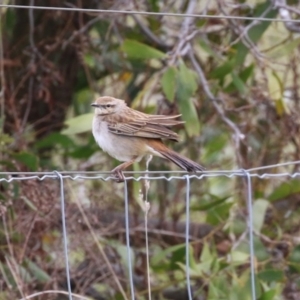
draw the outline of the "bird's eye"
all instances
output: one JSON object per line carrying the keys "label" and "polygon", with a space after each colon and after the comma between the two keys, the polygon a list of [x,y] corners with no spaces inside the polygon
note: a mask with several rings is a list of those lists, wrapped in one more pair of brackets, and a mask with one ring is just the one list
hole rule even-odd
{"label": "bird's eye", "polygon": [[113,106],[109,104],[108,104],[107,103],[106,108],[109,108]]}

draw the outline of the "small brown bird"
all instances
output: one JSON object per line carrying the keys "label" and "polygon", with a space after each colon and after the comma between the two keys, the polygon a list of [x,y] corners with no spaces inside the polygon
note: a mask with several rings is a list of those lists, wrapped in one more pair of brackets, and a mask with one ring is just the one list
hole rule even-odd
{"label": "small brown bird", "polygon": [[128,107],[124,101],[122,100],[107,96],[104,96],[97,99],[91,106],[95,107],[95,114],[93,120],[93,134],[96,141],[103,150],[116,159],[124,162],[112,171],[118,182],[124,181],[123,170],[135,162],[139,161],[146,155],[153,155],[168,159],[184,170],[189,172],[204,171],[203,167],[189,159],[182,156],[164,145],[162,139],[178,141],[178,135],[168,128],[185,122],[173,120],[181,115],[165,116],[167,115],[150,115],[135,110]]}

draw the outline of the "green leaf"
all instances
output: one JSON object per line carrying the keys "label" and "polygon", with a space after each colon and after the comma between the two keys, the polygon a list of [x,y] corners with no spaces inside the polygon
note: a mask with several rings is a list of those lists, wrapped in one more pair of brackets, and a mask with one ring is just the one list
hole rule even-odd
{"label": "green leaf", "polygon": [[93,101],[94,97],[94,91],[93,91],[89,88],[81,88],[75,95],[75,101],[73,101],[73,106],[75,115],[80,115],[90,111],[91,107],[92,106],[90,106]]}
{"label": "green leaf", "polygon": [[209,210],[208,210],[206,222],[212,225],[216,225],[219,224],[227,219],[229,215],[229,212],[233,204],[234,203],[229,203],[225,202],[215,206]]}
{"label": "green leaf", "polygon": [[199,42],[199,44],[204,51],[213,57],[217,56],[216,55],[214,51],[209,44],[210,43],[207,43],[204,39],[200,39]]}
{"label": "green leaf", "polygon": [[[200,259],[200,263],[195,261],[192,247],[188,248],[190,249],[189,253],[190,261],[190,272],[191,276],[195,276],[197,277],[209,274],[209,273],[213,273],[217,255],[214,251],[212,252],[210,248],[208,243],[204,243],[202,250]],[[185,273],[186,270],[185,259],[185,255],[183,261],[178,261],[177,264]],[[219,269],[217,265],[217,270]]]}
{"label": "green leaf", "polygon": [[0,165],[2,166],[6,166],[8,170],[10,167],[10,169],[14,169],[15,167],[13,163],[14,162],[12,162],[8,160],[0,160]]}
{"label": "green leaf", "polygon": [[169,67],[163,74],[161,82],[163,91],[169,101],[173,102],[174,100],[176,89],[177,70],[175,67]]}
{"label": "green leaf", "polygon": [[260,280],[271,283],[271,282],[276,281],[282,281],[284,278],[284,274],[282,270],[270,269],[266,269],[262,271],[257,275]]}
{"label": "green leaf", "polygon": [[208,243],[204,243],[201,254],[200,261],[203,262],[208,261],[212,261],[215,257],[214,258],[214,253],[211,252],[213,251],[211,251]]}
{"label": "green leaf", "polygon": [[259,199],[255,201],[253,205],[253,217],[254,215],[253,225],[254,229],[258,232],[260,232],[264,223],[265,216],[267,208],[268,208],[269,202],[263,199]]}
{"label": "green leaf", "polygon": [[[152,256],[151,263],[153,265],[160,265],[164,259],[168,258],[168,261],[170,261],[170,257],[173,257],[174,255],[174,254],[173,253],[184,253],[185,249],[185,245],[184,244],[180,244],[178,245],[172,246],[166,249],[161,251],[157,251],[155,255]],[[175,256],[177,256],[176,254],[175,255]]]}
{"label": "green leaf", "polygon": [[187,98],[183,99],[182,97],[180,102],[179,100],[179,108],[181,115],[182,113],[182,118],[185,122],[185,127],[189,136],[195,136],[199,135],[200,129],[200,125],[197,113],[194,105],[192,101]]}
{"label": "green leaf", "polygon": [[5,18],[2,20],[6,23],[3,24],[3,28],[1,28],[1,30],[5,30],[5,33],[10,39],[13,34],[13,33],[17,18],[17,13],[15,10],[11,9],[7,9],[5,13]]}
{"label": "green leaf", "polygon": [[286,108],[283,100],[282,99],[283,94],[284,90],[284,85],[281,78],[279,76],[275,71],[270,72],[269,70],[267,73],[266,71],[268,82],[269,94],[270,94],[272,98],[275,102],[276,111],[278,115],[282,115],[285,111],[286,113]]}
{"label": "green leaf", "polygon": [[214,164],[215,161],[219,159],[220,155],[228,143],[228,133],[223,132],[219,131],[214,131],[214,129],[212,128],[205,128],[207,129],[203,129],[202,137],[204,132],[207,133],[210,138],[205,142],[205,147],[202,152],[202,156],[204,160],[205,161],[206,161],[208,165],[210,164]]}
{"label": "green leaf", "polygon": [[96,63],[95,60],[95,56],[89,53],[88,53],[84,55],[83,58],[84,62],[88,67],[92,68],[94,67]]}
{"label": "green leaf", "polygon": [[[14,278],[12,274],[11,275],[11,271],[7,265],[1,262],[0,263],[0,272],[1,278],[3,278],[4,279],[6,284],[9,286],[9,285],[13,288],[17,287],[16,286],[16,283]],[[5,299],[7,298],[2,298]]]}
{"label": "green leaf", "polygon": [[91,156],[92,156],[94,152],[99,150],[99,148],[93,137],[91,135],[92,139],[92,143],[90,142],[86,145],[82,146],[78,146],[74,148],[74,150],[69,152],[69,156],[78,159],[87,159]]}
{"label": "green leaf", "polygon": [[235,250],[233,250],[230,254],[230,261],[233,263],[237,265],[239,264],[243,264],[249,260],[249,254],[241,251]]}
{"label": "green leaf", "polygon": [[[110,27],[111,27],[111,22],[110,24],[109,20],[100,20],[93,25],[93,29],[104,39],[108,32]],[[101,39],[98,39],[96,40],[100,42],[98,43],[101,43]]]}
{"label": "green leaf", "polygon": [[56,133],[52,133],[45,137],[35,143],[35,147],[39,149],[51,147],[53,147],[54,143],[56,145],[60,145],[64,148],[66,148],[74,146],[74,142],[67,136],[60,133],[54,132]]}
{"label": "green leaf", "polygon": [[61,134],[70,135],[91,131],[92,127],[92,125],[93,113],[87,113],[89,114],[84,114],[67,120],[65,123],[68,127],[61,132]]}
{"label": "green leaf", "polygon": [[228,196],[220,199],[210,201],[206,203],[201,203],[197,205],[191,207],[192,210],[201,211],[206,211],[215,207],[225,202],[228,198]]}
{"label": "green leaf", "polygon": [[26,205],[27,203],[28,207],[34,211],[38,211],[38,209],[33,202],[29,200],[26,196],[21,196],[21,198],[25,203]]}
{"label": "green leaf", "polygon": [[287,108],[284,100],[282,99],[284,91],[284,86],[283,79],[281,79],[278,73],[274,71],[270,72],[267,72],[268,80],[269,93],[275,102],[276,111],[278,115],[282,115],[289,110]]}
{"label": "green leaf", "polygon": [[160,0],[150,0],[149,3],[151,6],[151,11],[157,12],[159,11],[159,7],[158,2]]}
{"label": "green leaf", "polygon": [[269,202],[270,201],[274,201],[282,199],[289,196],[300,192],[300,180],[298,179],[293,179],[283,183],[281,185],[276,188],[275,189],[268,197]]}
{"label": "green leaf", "polygon": [[[181,247],[183,248],[179,248],[171,253],[172,254],[168,261],[169,261],[169,267],[168,265],[169,270],[178,270],[179,268],[179,264],[177,263],[184,263],[185,261],[186,252],[185,247]],[[192,251],[192,248],[190,248],[190,251]],[[190,254],[191,253],[187,254],[190,255]]]}
{"label": "green leaf", "polygon": [[225,76],[233,71],[234,65],[234,60],[231,60],[227,61],[218,67],[213,71],[211,72],[209,77],[213,79],[220,79],[220,80],[224,79]]}
{"label": "green leaf", "polygon": [[[247,31],[249,39],[255,44],[258,42],[264,33],[268,28],[272,22],[261,22],[254,26],[252,27]],[[250,48],[250,46],[246,46],[242,41],[237,44],[236,48],[237,52],[235,58],[235,66],[239,66],[243,65]],[[265,1],[265,2],[257,5],[253,17],[259,17],[262,13],[266,11],[270,5],[270,1]],[[273,9],[263,16],[266,18],[272,18],[276,17],[277,13],[278,13],[277,10]]]}
{"label": "green leaf", "polygon": [[279,46],[275,48],[268,52],[270,58],[277,59],[278,57],[289,56],[287,55],[292,55],[295,49],[297,49],[300,43],[300,38],[295,38],[297,39],[292,40],[289,42],[284,42]]}
{"label": "green leaf", "polygon": [[247,81],[253,73],[255,64],[253,63],[251,64],[240,72],[239,75],[239,76],[243,81],[245,84]]}
{"label": "green leaf", "polygon": [[294,247],[289,256],[289,264],[292,270],[298,272],[300,272],[300,245],[298,245]]}
{"label": "green leaf", "polygon": [[260,296],[258,300],[268,300],[279,299],[276,296],[277,293],[278,295],[278,291],[275,289],[271,289],[267,291],[262,293],[261,298]]}
{"label": "green leaf", "polygon": [[126,39],[123,44],[121,48],[121,50],[125,52],[127,54],[128,58],[137,59],[154,59],[152,58],[158,59],[162,59],[166,57],[166,54],[156,49],[145,44],[139,42],[135,40],[132,40]]}
{"label": "green leaf", "polygon": [[186,122],[185,125],[187,132],[189,136],[199,135],[200,129],[200,125],[197,113],[194,105],[190,98],[192,97],[196,90],[197,86],[196,75],[193,70],[187,68],[182,61],[179,67],[177,89],[176,96],[177,96],[179,107],[179,109],[182,115],[182,119]]}
{"label": "green leaf", "polygon": [[231,75],[233,83],[236,88],[241,94],[245,94],[247,90],[247,88],[244,83],[238,75],[234,72],[232,72]]}
{"label": "green leaf", "polygon": [[5,133],[0,132],[0,150],[2,147],[6,147],[6,145],[13,143],[14,139],[14,138],[9,135]]}
{"label": "green leaf", "polygon": [[19,152],[11,155],[18,161],[22,163],[32,171],[36,171],[38,166],[38,157],[33,154],[26,152]]}
{"label": "green leaf", "polygon": [[[263,261],[267,259],[269,259],[269,254],[267,250],[265,245],[262,242],[259,237],[255,236],[253,238],[254,243],[255,255],[255,256],[258,261]],[[236,249],[238,251],[243,252],[249,254],[249,242],[246,240],[244,240],[244,241],[240,243]]]}
{"label": "green leaf", "polygon": [[[242,90],[241,91],[242,93],[247,92],[247,88],[245,84],[250,77],[253,73],[254,68],[254,64],[251,64],[251,65],[247,67],[240,72],[236,75],[234,76],[238,76],[238,79],[242,81],[241,86]],[[236,81],[235,83],[233,79],[232,81],[224,90],[225,92],[230,93],[236,90],[237,89],[239,89],[238,84]],[[236,74],[235,72],[232,73]]]}
{"label": "green leaf", "polygon": [[51,277],[43,270],[37,265],[33,262],[29,260],[26,260],[25,264],[30,271],[30,272],[39,282],[44,283],[49,282],[51,279]]}
{"label": "green leaf", "polygon": [[[115,243],[114,246],[114,248],[117,252],[120,258],[123,265],[128,269],[131,267],[129,264],[127,253],[128,250],[126,246],[118,243]],[[131,261],[135,262],[135,253],[131,247],[129,250],[130,251]]]}
{"label": "green leaf", "polygon": [[228,294],[225,293],[224,289],[219,289],[218,286],[215,285],[214,281],[210,280],[208,282],[208,297],[205,299],[215,300],[219,299],[221,300],[226,299],[223,297],[228,297]]}
{"label": "green leaf", "polygon": [[[4,278],[7,284],[11,285],[11,287],[15,287],[17,286],[15,278],[16,271],[18,275],[18,279],[21,280],[24,285],[28,283],[32,283],[32,278],[27,270],[21,265],[17,263],[14,263],[14,267],[13,272],[11,268],[11,267],[6,264],[4,264],[0,262],[0,269],[1,279]],[[10,262],[11,260],[11,259],[7,254],[7,258]]]}
{"label": "green leaf", "polygon": [[2,129],[4,125],[5,120],[4,116],[2,119],[0,116],[0,126],[1,130],[0,131],[0,136],[2,133]]}

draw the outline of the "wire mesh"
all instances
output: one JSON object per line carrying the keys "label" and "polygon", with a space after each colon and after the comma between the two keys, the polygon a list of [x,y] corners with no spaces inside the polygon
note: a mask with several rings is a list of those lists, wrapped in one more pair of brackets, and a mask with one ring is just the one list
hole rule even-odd
{"label": "wire mesh", "polygon": [[[271,178],[295,178],[300,177],[300,172],[272,172],[259,174],[258,171],[270,168],[274,168],[274,165],[254,169],[255,171],[248,170],[220,171],[208,171],[198,174],[188,174],[184,172],[166,172],[165,174],[161,172],[150,171],[134,173],[132,172],[124,172],[125,176],[124,189],[124,204],[126,239],[126,247],[129,270],[128,271],[131,299],[136,299],[133,275],[133,270],[131,254],[129,219],[129,208],[128,189],[127,185],[130,180],[139,181],[146,179],[151,181],[160,180],[165,180],[169,182],[173,180],[184,180],[186,187],[186,224],[185,237],[186,275],[187,291],[189,300],[193,300],[190,277],[189,245],[190,229],[190,180],[200,180],[212,177],[224,177],[232,178],[237,177],[244,178],[247,186],[245,203],[247,203],[248,217],[247,222],[249,241],[250,262],[251,284],[251,288],[252,300],[257,299],[255,284],[255,264],[253,219],[252,178],[268,179]],[[65,256],[65,267],[68,284],[68,298],[74,300],[70,282],[70,271],[68,259],[68,242],[67,226],[65,218],[65,205],[64,180],[69,179],[76,181],[79,180],[100,180],[108,183],[112,178],[108,172],[62,172],[54,171],[52,172],[0,172],[0,183],[3,182],[11,183],[15,181],[23,181],[36,179],[40,181],[47,179],[59,180],[62,221],[63,245]],[[278,168],[284,166],[299,164],[299,160],[294,162],[285,163],[275,165]],[[137,177],[132,175],[141,175]],[[30,299],[29,295],[26,299]]]}

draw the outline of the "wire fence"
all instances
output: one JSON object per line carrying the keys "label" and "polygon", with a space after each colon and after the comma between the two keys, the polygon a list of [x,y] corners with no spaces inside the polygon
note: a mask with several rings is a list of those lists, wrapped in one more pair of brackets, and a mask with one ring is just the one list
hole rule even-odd
{"label": "wire fence", "polygon": [[[133,268],[131,254],[130,232],[128,185],[129,180],[133,180],[138,182],[142,180],[152,181],[159,180],[165,180],[169,182],[175,180],[181,180],[185,182],[186,203],[185,240],[186,261],[185,265],[186,271],[186,281],[188,296],[189,300],[193,299],[190,271],[189,251],[190,235],[190,186],[191,180],[195,180],[200,181],[206,178],[215,177],[223,177],[232,178],[237,177],[245,179],[246,185],[246,197],[245,201],[247,205],[247,225],[250,259],[251,285],[251,292],[253,300],[257,299],[255,280],[256,280],[255,269],[255,263],[253,217],[253,213],[252,178],[264,179],[277,178],[300,178],[300,172],[266,172],[259,174],[259,171],[264,171],[269,168],[270,169],[291,166],[300,164],[300,160],[281,164],[246,170],[222,171],[207,171],[200,174],[187,174],[183,172],[174,172],[170,171],[164,173],[156,171],[132,172],[124,172],[125,177],[124,188],[124,206],[127,256],[129,269],[128,274],[131,296],[131,300],[136,299],[133,275]],[[110,172],[64,172],[54,171],[52,172],[0,172],[0,182],[12,183],[16,181],[37,180],[42,181],[46,179],[58,180],[59,182],[61,213],[65,269],[67,281],[68,296],[70,300],[79,297],[79,299],[85,299],[84,297],[73,294],[71,286],[69,261],[68,242],[68,233],[65,212],[65,208],[66,204],[64,188],[64,181],[68,179],[73,181],[82,180],[100,180],[105,182],[112,181],[113,177],[110,176]],[[150,280],[148,276],[149,299],[151,299],[151,289]],[[39,294],[33,294],[21,299],[32,299]],[[45,294],[50,291],[45,291],[40,294]],[[148,235],[146,227],[146,237]]]}

